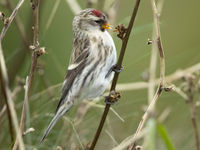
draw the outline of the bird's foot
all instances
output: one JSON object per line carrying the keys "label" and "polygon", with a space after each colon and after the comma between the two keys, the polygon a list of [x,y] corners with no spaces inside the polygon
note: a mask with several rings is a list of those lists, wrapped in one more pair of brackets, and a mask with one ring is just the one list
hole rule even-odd
{"label": "bird's foot", "polygon": [[121,96],[120,92],[112,91],[111,91],[109,95],[105,97],[105,103],[110,105],[113,104],[119,100]]}
{"label": "bird's foot", "polygon": [[112,72],[113,71],[117,73],[119,73],[123,70],[123,66],[121,66],[118,70],[117,65],[118,64],[114,65],[112,68]]}

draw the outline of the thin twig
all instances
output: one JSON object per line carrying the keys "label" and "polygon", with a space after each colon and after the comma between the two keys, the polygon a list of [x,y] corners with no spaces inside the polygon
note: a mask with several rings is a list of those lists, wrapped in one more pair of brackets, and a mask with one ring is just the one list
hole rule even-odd
{"label": "thin twig", "polygon": [[7,20],[4,25],[4,29],[3,27],[0,38],[2,40],[5,35],[5,34],[7,31],[9,27],[16,15],[18,11],[22,4],[23,4],[24,0],[20,0],[16,7],[13,11],[9,18]]}
{"label": "thin twig", "polygon": [[39,56],[43,54],[44,53],[39,53],[41,52],[39,47],[38,36],[39,31],[38,29],[39,25],[38,27],[39,17],[39,4],[40,0],[31,0],[33,12],[33,20],[34,24],[33,29],[33,42],[32,51],[33,49],[32,57],[31,70],[30,68],[29,78],[28,91],[28,95],[30,95],[30,90],[32,83],[33,78],[36,66],[37,66],[37,60]]}
{"label": "thin twig", "polygon": [[[24,47],[18,51],[15,55],[12,60],[12,63],[8,66],[10,66],[10,70],[8,70],[8,72],[10,84],[12,84],[18,71],[20,70],[20,68],[24,61],[26,56],[27,52],[29,52],[28,45],[29,47],[29,41],[30,39],[28,35],[26,34],[24,25],[23,24],[19,16],[17,15],[14,20],[14,21],[19,32],[19,34],[21,37],[22,41],[24,45]],[[6,3],[4,7],[6,7],[12,14],[13,9],[13,5],[11,0],[6,0]]]}
{"label": "thin twig", "polygon": [[[134,22],[136,17],[137,12],[140,2],[140,0],[137,0],[134,6],[134,7],[130,21],[124,37],[122,40],[122,45],[120,53],[117,64],[116,68],[119,69],[121,68],[122,63],[126,48],[129,38],[129,36],[131,32],[133,25]],[[106,118],[109,111],[111,105],[110,104],[106,104],[106,106],[103,113],[100,123],[97,130],[94,138],[92,143],[90,147],[90,150],[93,150],[98,140],[104,124]],[[115,91],[115,89],[117,82],[119,74],[120,73],[115,72],[114,79],[113,79],[111,87],[110,92],[113,91]]]}
{"label": "thin twig", "polygon": [[[14,21],[16,25],[20,35],[25,46],[28,47],[29,45],[28,38],[25,32],[24,25],[22,23],[21,18],[20,20],[19,16],[16,16]],[[8,9],[8,10],[12,12],[13,8],[11,1],[12,0],[6,0],[7,5],[6,5]]]}
{"label": "thin twig", "polygon": [[21,133],[19,129],[17,116],[14,105],[11,95],[11,92],[9,86],[9,81],[8,77],[7,70],[5,63],[5,61],[2,48],[2,41],[7,31],[16,15],[19,9],[22,5],[24,1],[25,0],[19,0],[19,1],[16,7],[13,11],[12,13],[5,23],[3,28],[1,32],[0,39],[0,55],[1,75],[2,81],[4,86],[5,92],[7,99],[7,104],[8,102],[7,108],[10,109],[12,119],[15,129],[15,131],[17,136],[16,140],[17,138],[19,141],[19,146],[21,150],[24,150],[25,148],[21,134]]}
{"label": "thin twig", "polygon": [[192,124],[194,132],[196,146],[196,150],[200,150],[200,140],[198,130],[197,120],[196,113],[196,105],[194,100],[195,88],[195,82],[193,78],[192,77],[188,77],[186,80],[186,81],[188,85],[187,96],[188,96],[187,103],[189,104],[191,117]]}
{"label": "thin twig", "polygon": [[[8,100],[6,94],[5,88],[4,87],[6,86],[4,86],[2,81],[1,80],[2,78],[0,73],[0,80],[2,92],[5,99],[5,104],[6,102],[5,109],[6,110],[7,110],[8,119],[9,123],[9,130],[11,139],[11,143],[15,142],[14,141],[14,131],[13,127],[11,114],[10,109],[8,105]],[[3,112],[4,108],[3,110],[2,108],[2,114]]]}
{"label": "thin twig", "polygon": [[[24,101],[23,105],[22,112],[26,112],[27,111],[23,109],[26,109],[26,105],[28,104],[28,76],[26,79],[25,87],[24,85],[25,90]],[[21,135],[24,131],[23,132],[24,127],[25,121],[24,121],[26,117],[26,114],[24,113],[22,113],[20,123],[20,127]],[[16,140],[14,146],[13,145],[13,150],[17,150],[19,142],[18,144],[18,140]]]}
{"label": "thin twig", "polygon": [[[196,72],[200,70],[200,63],[198,63],[192,66],[182,70],[178,70],[171,74],[165,77],[165,82],[168,83],[172,83],[172,82],[180,79],[186,75],[184,74],[190,74]],[[148,88],[148,82],[144,82],[140,81],[142,82],[125,83],[122,83],[117,85],[117,90],[122,91],[133,90],[137,90],[141,89]],[[160,79],[157,79],[154,81],[157,86],[160,82]]]}
{"label": "thin twig", "polygon": [[[155,2],[155,0],[151,0],[152,7],[154,19],[154,26],[155,30],[156,40],[157,45],[160,56],[160,82],[157,90],[154,96],[154,97],[151,102],[146,111],[142,117],[142,118],[135,133],[134,137],[136,138],[139,133],[140,133],[144,125],[144,124],[147,120],[149,116],[150,111],[151,112],[155,105],[158,99],[162,92],[164,84],[165,70],[165,64],[164,53],[160,36],[159,16],[157,8]],[[134,150],[134,148],[136,145],[136,141],[129,146],[129,150]]]}
{"label": "thin twig", "polygon": [[113,148],[111,149],[114,150],[123,150],[132,143],[136,141],[145,136],[146,132],[146,130],[142,130],[138,135],[136,138],[134,135],[132,135],[123,140],[120,144]]}
{"label": "thin twig", "polygon": [[[33,45],[29,47],[31,47],[33,51],[32,56],[32,60],[30,72],[28,78],[28,84],[26,84],[25,96],[22,111],[20,125],[20,130],[22,134],[24,131],[24,126],[26,118],[26,114],[27,108],[26,108],[28,104],[28,99],[30,95],[30,91],[34,74],[36,66],[37,66],[37,61],[38,57],[44,53],[45,52],[44,49],[39,47],[38,36],[38,32],[39,32],[38,28],[39,16],[39,6],[40,0],[31,0],[32,7],[33,11],[33,20],[34,24],[33,29]],[[14,145],[13,150],[16,150],[18,146],[18,140],[16,140]]]}

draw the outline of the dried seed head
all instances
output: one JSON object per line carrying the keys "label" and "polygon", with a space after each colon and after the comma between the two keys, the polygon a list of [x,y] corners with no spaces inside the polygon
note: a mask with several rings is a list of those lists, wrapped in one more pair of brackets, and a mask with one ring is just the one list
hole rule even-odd
{"label": "dried seed head", "polygon": [[122,23],[121,25],[117,25],[114,30],[114,32],[118,32],[117,36],[121,39],[123,39],[125,36],[125,34],[127,30],[127,28],[125,28],[125,27]]}
{"label": "dried seed head", "polygon": [[42,47],[40,48],[39,49],[39,55],[42,55],[46,53],[45,48],[46,47]]}

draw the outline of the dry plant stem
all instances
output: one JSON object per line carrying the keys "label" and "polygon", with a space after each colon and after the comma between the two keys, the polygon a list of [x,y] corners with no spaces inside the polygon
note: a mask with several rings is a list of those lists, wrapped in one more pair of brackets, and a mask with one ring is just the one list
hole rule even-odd
{"label": "dry plant stem", "polygon": [[4,87],[6,86],[4,86],[2,81],[1,80],[2,78],[0,73],[0,81],[3,95],[5,99],[5,102],[7,107],[6,111],[7,110],[8,119],[9,123],[9,130],[11,139],[11,143],[15,142],[14,141],[14,131],[13,127],[11,114],[10,109],[8,105],[8,97],[7,99],[5,88]]}
{"label": "dry plant stem", "polygon": [[[26,35],[25,31],[24,26],[21,21],[19,17],[20,16],[16,16],[14,21],[16,25],[20,35],[23,41],[24,45],[28,47],[29,46],[28,37]],[[8,10],[12,12],[13,8],[11,1],[12,0],[6,0],[7,4],[6,7],[7,5]]]}
{"label": "dry plant stem", "polygon": [[20,0],[17,5],[15,9],[13,11],[11,15],[8,19],[6,23],[5,23],[3,28],[1,32],[0,39],[0,55],[1,75],[2,79],[0,80],[2,81],[4,86],[5,92],[7,99],[7,109],[10,109],[11,113],[12,120],[15,128],[15,131],[17,136],[16,140],[17,138],[19,141],[19,146],[21,150],[23,150],[25,149],[21,134],[20,130],[19,129],[17,116],[14,105],[11,95],[11,92],[9,86],[9,81],[8,77],[7,70],[5,63],[5,60],[3,55],[2,46],[2,41],[6,33],[6,32],[10,26],[18,11],[22,4],[23,4],[24,0]]}
{"label": "dry plant stem", "polygon": [[[160,37],[160,31],[159,20],[159,16],[157,8],[155,2],[155,0],[151,0],[152,7],[154,18],[154,24],[156,39],[156,41],[160,56],[160,82],[157,90],[155,94],[153,99],[148,107],[141,120],[134,136],[136,138],[141,131],[144,125],[144,124],[147,120],[150,112],[151,112],[155,105],[160,95],[161,95],[164,84],[165,70],[165,63],[164,54]],[[129,150],[134,150],[135,146],[137,141],[135,141],[129,146]]]}
{"label": "dry plant stem", "polygon": [[190,104],[191,118],[192,123],[194,131],[196,146],[196,150],[200,150],[200,141],[199,136],[197,123],[196,112],[196,107],[194,103],[195,102],[189,102]]}
{"label": "dry plant stem", "polygon": [[[22,111],[23,112],[26,112],[26,109],[25,111],[28,101],[28,76],[26,79],[25,89],[25,93],[23,106]],[[23,113],[22,114],[20,122],[20,127],[21,133],[22,135],[24,131],[23,130],[25,122],[24,120],[25,120],[26,115],[27,114]],[[14,146],[13,145],[13,150],[17,150],[19,142],[17,141],[19,140],[16,140]]]}
{"label": "dry plant stem", "polygon": [[[151,58],[149,70],[149,78],[148,93],[148,104],[150,104],[152,99],[153,99],[154,94],[155,90],[155,84],[157,84],[153,81],[155,81],[156,73],[157,57],[157,46],[155,42],[153,42],[152,45],[152,49]],[[153,33],[152,38],[154,41],[155,37],[155,29],[153,29]]]}
{"label": "dry plant stem", "polygon": [[[34,24],[33,29],[33,47],[34,47],[32,55],[32,60],[31,67],[29,75],[28,80],[27,79],[28,84],[26,84],[25,96],[23,105],[21,118],[20,125],[20,130],[22,134],[24,131],[24,126],[26,118],[26,113],[27,109],[26,107],[28,103],[28,99],[30,94],[30,90],[32,83],[33,78],[36,66],[37,66],[37,58],[39,57],[38,52],[39,47],[38,36],[38,26],[39,8],[39,4],[40,0],[32,0],[31,3],[32,3],[33,15],[33,20]],[[18,140],[16,140],[14,145],[13,150],[16,150],[18,146]]]}
{"label": "dry plant stem", "polygon": [[[124,39],[122,41],[122,45],[120,53],[117,64],[116,68],[119,69],[121,68],[122,63],[125,52],[129,37],[130,34],[133,26],[133,24],[135,20],[138,9],[140,2],[140,0],[137,0],[134,6],[133,12],[127,29],[126,32]],[[109,111],[111,105],[110,104],[106,104],[101,120],[96,133],[92,143],[90,147],[90,150],[93,150],[94,149],[101,132],[106,118]],[[115,89],[117,82],[119,74],[120,73],[115,72],[114,79],[113,79],[110,91],[115,91]]]}
{"label": "dry plant stem", "polygon": [[188,96],[187,103],[188,103],[190,107],[191,117],[192,124],[194,132],[195,139],[196,145],[196,150],[200,150],[200,141],[199,136],[197,123],[196,112],[196,106],[194,100],[194,90],[193,88],[194,84],[192,80],[188,79],[188,84],[189,88],[188,91]]}
{"label": "dry plant stem", "polygon": [[[152,52],[150,64],[149,71],[149,78],[148,93],[148,104],[150,104],[152,99],[153,99],[155,92],[155,87],[156,83],[155,82],[156,74],[157,58],[158,53],[157,48],[157,44],[156,42],[152,42]],[[163,5],[164,1],[165,0],[159,0],[157,3],[157,11],[158,9],[157,14],[158,12],[160,16],[161,14]],[[154,26],[152,34],[152,40],[155,41],[156,39],[156,35],[155,31],[156,29]],[[155,108],[152,108],[152,112],[153,110]]]}
{"label": "dry plant stem", "polygon": [[[174,81],[181,79],[183,77],[185,77],[185,74],[191,74],[195,72],[200,70],[200,63],[198,63],[194,65],[183,70],[180,70],[176,71],[173,73],[167,76],[165,76],[165,79],[166,83],[172,83]],[[148,88],[148,83],[146,82],[135,82],[131,83],[127,83],[123,84],[123,83],[117,85],[117,90],[123,91],[127,90],[125,91],[132,90],[136,90]],[[154,81],[157,86],[160,82],[160,79],[157,79]]]}
{"label": "dry plant stem", "polygon": [[9,27],[11,23],[15,17],[18,11],[22,4],[23,4],[24,0],[20,0],[16,7],[13,11],[9,18],[8,19],[8,23],[7,21],[4,25],[4,27],[1,33],[1,38],[0,36],[1,40],[2,40],[5,35],[5,34]]}
{"label": "dry plant stem", "polygon": [[[21,37],[22,41],[24,45],[24,46],[21,50],[16,53],[12,60],[12,63],[7,67],[11,69],[8,72],[10,83],[11,84],[12,84],[15,78],[18,71],[19,69],[20,71],[21,64],[22,66],[25,59],[27,53],[28,54],[27,52],[29,52],[28,45],[29,47],[29,38],[25,32],[25,29],[19,16],[16,16],[14,20],[15,23]],[[5,6],[12,14],[13,8],[14,8],[11,0],[6,0],[6,4]]]}

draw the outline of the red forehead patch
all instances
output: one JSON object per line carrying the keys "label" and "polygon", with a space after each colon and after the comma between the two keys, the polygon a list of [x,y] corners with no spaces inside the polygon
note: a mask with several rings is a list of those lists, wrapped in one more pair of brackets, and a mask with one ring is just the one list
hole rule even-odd
{"label": "red forehead patch", "polygon": [[102,14],[103,13],[98,10],[93,10],[91,11],[96,17],[100,17]]}

